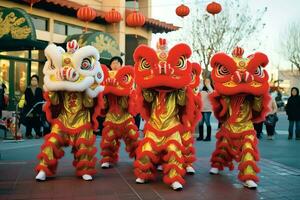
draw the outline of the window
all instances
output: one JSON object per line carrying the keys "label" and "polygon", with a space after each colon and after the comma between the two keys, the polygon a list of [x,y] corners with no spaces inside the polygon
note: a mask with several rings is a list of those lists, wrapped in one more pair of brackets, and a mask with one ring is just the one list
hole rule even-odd
{"label": "window", "polygon": [[48,31],[48,19],[36,16],[31,16],[32,21],[35,27],[35,29],[44,31]]}
{"label": "window", "polygon": [[72,25],[61,22],[55,21],[54,24],[54,32],[58,34],[65,35],[82,34],[83,32],[83,27]]}
{"label": "window", "polygon": [[82,34],[83,30],[83,28],[78,26],[68,25],[67,28],[67,35],[80,34]]}
{"label": "window", "polygon": [[54,23],[54,33],[55,33],[63,35],[67,35],[67,25],[56,21]]}

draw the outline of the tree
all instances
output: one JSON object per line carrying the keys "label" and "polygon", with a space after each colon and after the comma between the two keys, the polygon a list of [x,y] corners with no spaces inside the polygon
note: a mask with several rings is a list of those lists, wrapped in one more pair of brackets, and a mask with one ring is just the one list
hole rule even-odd
{"label": "tree", "polygon": [[292,23],[288,26],[286,34],[285,34],[282,36],[283,40],[283,53],[288,60],[294,65],[298,68],[299,72],[300,70],[300,24],[299,22],[297,23]]}
{"label": "tree", "polygon": [[[224,2],[223,9],[221,13],[214,15],[199,10],[198,5],[194,12],[191,12],[190,20],[182,28],[181,34],[184,34],[184,39],[192,46],[194,58],[198,59],[207,72],[210,60],[213,54],[220,51],[227,53],[230,53],[234,47],[238,45],[244,48],[253,45],[253,38],[258,35],[265,25],[261,19],[267,10],[267,6],[252,13],[247,1],[237,0],[228,0]],[[261,44],[256,38],[254,43],[258,43],[256,47]]]}

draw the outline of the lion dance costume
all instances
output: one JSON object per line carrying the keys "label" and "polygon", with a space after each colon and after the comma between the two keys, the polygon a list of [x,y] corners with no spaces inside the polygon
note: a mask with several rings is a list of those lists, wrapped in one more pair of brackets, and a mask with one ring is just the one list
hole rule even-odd
{"label": "lion dance costume", "polygon": [[103,81],[105,88],[104,93],[104,106],[106,113],[101,113],[106,115],[104,123],[104,128],[102,132],[102,139],[100,145],[102,150],[101,155],[102,156],[101,163],[101,168],[108,168],[112,163],[116,163],[118,160],[118,155],[120,144],[119,139],[123,139],[126,145],[126,150],[131,158],[135,157],[135,152],[138,142],[139,132],[132,115],[134,110],[133,105],[135,97],[133,91],[134,76],[134,72],[133,67],[125,66],[116,71],[113,70],[109,71],[105,68],[104,73],[107,78]]}
{"label": "lion dance costume", "polygon": [[44,88],[45,92],[44,97],[46,101],[45,109],[47,118],[52,125],[51,132],[45,137],[45,141],[41,148],[41,153],[38,155],[39,163],[35,170],[40,173],[35,178],[40,181],[46,180],[46,176],[54,175],[57,167],[57,160],[64,155],[63,146],[71,145],[74,156],[73,164],[76,169],[76,175],[81,177],[85,180],[92,180],[92,175],[96,173],[95,167],[96,161],[95,154],[97,150],[94,145],[96,137],[93,134],[93,128],[97,128],[97,122],[96,118],[98,113],[92,113],[91,110],[100,111],[101,103],[97,98],[99,92],[103,91],[103,86],[98,85],[103,81],[103,73],[99,61],[99,54],[97,49],[91,46],[87,46],[79,48],[77,42],[74,40],[67,43],[67,52],[53,44],[48,45],[45,50],[45,56],[48,58],[43,70],[44,76]]}
{"label": "lion dance costume", "polygon": [[232,51],[233,58],[223,53],[218,53],[213,56],[211,61],[212,71],[212,78],[214,82],[215,91],[210,95],[214,113],[217,118],[222,124],[221,128],[216,135],[217,141],[216,148],[211,157],[211,174],[217,174],[227,166],[230,170],[234,170],[233,160],[239,162],[239,172],[238,176],[239,180],[243,182],[244,186],[250,188],[256,188],[259,180],[256,174],[260,171],[256,163],[259,159],[259,153],[257,147],[258,142],[255,131],[253,127],[253,122],[262,121],[269,109],[268,107],[270,99],[268,92],[269,88],[268,81],[268,73],[263,69],[268,63],[268,59],[265,54],[258,52],[251,55],[246,58],[242,57],[244,50],[238,46]]}
{"label": "lion dance costume", "polygon": [[[146,121],[144,129],[144,137],[139,143],[136,153],[136,160],[134,163],[134,171],[137,183],[144,183],[148,180],[155,179],[157,165],[163,164],[164,182],[169,185],[175,190],[179,190],[183,188],[185,171],[184,167],[185,161],[183,153],[186,149],[183,145],[182,138],[182,134],[186,127],[191,125],[187,122],[193,121],[194,115],[193,110],[189,116],[187,110],[193,105],[193,93],[190,87],[188,87],[192,80],[192,69],[191,64],[187,60],[191,54],[191,50],[189,46],[185,44],[177,44],[168,51],[167,48],[166,40],[160,38],[156,51],[149,47],[141,44],[134,52],[135,70],[137,89],[138,106],[140,106],[140,111],[141,115]],[[190,118],[189,120],[183,120]]]}

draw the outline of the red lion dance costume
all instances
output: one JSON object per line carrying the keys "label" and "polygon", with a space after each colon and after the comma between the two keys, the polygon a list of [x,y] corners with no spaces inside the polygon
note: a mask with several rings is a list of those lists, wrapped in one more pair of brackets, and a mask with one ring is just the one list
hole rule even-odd
{"label": "red lion dance costume", "polygon": [[97,49],[91,46],[86,46],[78,49],[78,43],[74,40],[67,44],[67,52],[53,44],[48,45],[44,52],[47,59],[43,71],[45,75],[44,78],[44,90],[47,92],[43,95],[46,100],[45,110],[47,117],[52,126],[50,134],[45,137],[45,141],[41,148],[41,153],[37,156],[40,161],[36,169],[38,173],[35,180],[42,181],[46,180],[46,176],[50,176],[55,174],[57,166],[57,160],[64,155],[63,146],[72,145],[72,151],[74,155],[74,159],[73,164],[76,169],[77,176],[81,176],[84,180],[92,180],[92,175],[96,173],[95,167],[96,161],[95,154],[97,150],[94,144],[96,139],[92,129],[97,127],[97,113],[91,113],[92,108],[97,107],[93,110],[100,110],[100,105],[95,97],[97,97],[99,92],[103,91],[103,86],[99,86],[103,79],[103,73],[100,66],[99,59],[99,53]]}
{"label": "red lion dance costume", "polygon": [[200,78],[201,70],[201,66],[197,63],[192,63],[192,78],[191,82],[189,86],[188,86],[190,91],[191,89],[193,94],[192,98],[192,102],[190,106],[190,109],[188,110],[189,114],[184,116],[183,120],[187,122],[186,124],[185,122],[184,130],[181,136],[183,145],[186,149],[183,151],[184,161],[185,159],[184,168],[185,168],[187,173],[192,175],[196,172],[195,171],[193,167],[193,164],[196,160],[194,144],[194,137],[195,127],[201,118],[201,112],[202,106],[201,97],[199,91]]}
{"label": "red lion dance costume", "polygon": [[112,163],[116,163],[118,160],[118,153],[120,145],[119,139],[123,139],[126,145],[126,150],[131,158],[135,157],[135,152],[139,135],[138,130],[133,117],[131,113],[133,109],[134,93],[132,93],[133,86],[134,80],[134,71],[132,67],[128,66],[125,66],[116,71],[113,70],[109,71],[105,68],[104,73],[106,78],[104,81],[105,88],[104,93],[104,106],[106,111],[106,115],[104,123],[104,128],[102,132],[102,138],[100,146],[102,150],[101,155],[102,156],[101,165],[102,168],[109,168]]}
{"label": "red lion dance costume", "polygon": [[[147,180],[155,178],[156,170],[157,165],[163,163],[164,182],[169,185],[175,190],[179,190],[183,188],[184,181],[183,177],[186,172],[184,168],[185,160],[183,154],[186,149],[183,145],[182,138],[182,134],[194,119],[194,112],[191,108],[194,104],[194,95],[190,87],[188,87],[192,80],[192,69],[191,64],[187,60],[191,54],[191,50],[187,44],[178,44],[168,51],[167,50],[166,40],[160,39],[157,48],[157,52],[148,46],[141,45],[134,51],[135,70],[138,104],[140,106],[140,112],[143,118],[146,122],[144,129],[144,137],[140,142],[136,152],[136,160],[134,164],[136,180],[137,183],[145,183]],[[186,112],[190,111],[191,115]]]}
{"label": "red lion dance costume", "polygon": [[211,157],[211,174],[217,174],[227,166],[230,170],[234,170],[233,160],[239,162],[239,172],[238,179],[243,182],[245,187],[252,188],[256,188],[258,180],[257,174],[260,170],[256,163],[259,159],[259,153],[257,147],[258,142],[255,131],[253,127],[253,122],[262,121],[269,109],[268,107],[270,99],[268,92],[269,88],[268,81],[268,73],[263,69],[268,63],[268,59],[266,55],[258,52],[245,58],[242,57],[244,50],[238,47],[232,52],[233,58],[223,53],[218,53],[213,56],[211,61],[212,71],[212,78],[214,82],[215,92],[210,95],[215,116],[223,124],[216,135],[217,141],[216,148]]}

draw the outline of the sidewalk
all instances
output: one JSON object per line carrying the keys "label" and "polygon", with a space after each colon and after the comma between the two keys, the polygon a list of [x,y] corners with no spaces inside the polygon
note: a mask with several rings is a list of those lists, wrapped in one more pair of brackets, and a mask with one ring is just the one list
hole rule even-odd
{"label": "sidewalk", "polygon": [[[46,182],[38,182],[34,181],[35,173],[33,170],[37,162],[35,158],[39,150],[42,139],[34,139],[15,144],[7,143],[0,143],[1,151],[3,155],[2,160],[0,160],[0,199],[87,199],[91,200],[96,199],[103,199],[105,200],[116,199],[132,200],[137,199],[175,199],[197,200],[201,199],[210,200],[208,199],[220,200],[228,199],[232,200],[273,199],[292,199],[296,200],[300,199],[300,168],[291,167],[287,165],[274,161],[274,154],[279,158],[285,156],[282,148],[291,146],[292,151],[299,152],[300,148],[300,141],[295,141],[287,140],[285,135],[279,135],[274,141],[260,140],[261,161],[258,163],[261,168],[259,188],[256,190],[245,189],[236,178],[237,170],[230,172],[226,170],[219,176],[208,175],[210,154],[215,145],[215,139],[211,142],[196,142],[197,154],[198,159],[195,165],[197,173],[193,176],[185,176],[186,184],[183,191],[179,192],[174,191],[162,182],[161,173],[156,181],[141,185],[135,184],[135,178],[133,174],[132,160],[130,160],[124,150],[124,146],[121,146],[121,158],[119,164],[113,168],[104,170],[97,164],[97,173],[92,182],[87,182],[75,177],[72,162],[72,155],[69,153],[71,148],[65,148],[66,156],[59,161],[59,165],[56,177]],[[98,146],[101,138],[98,136],[96,144]]]}

